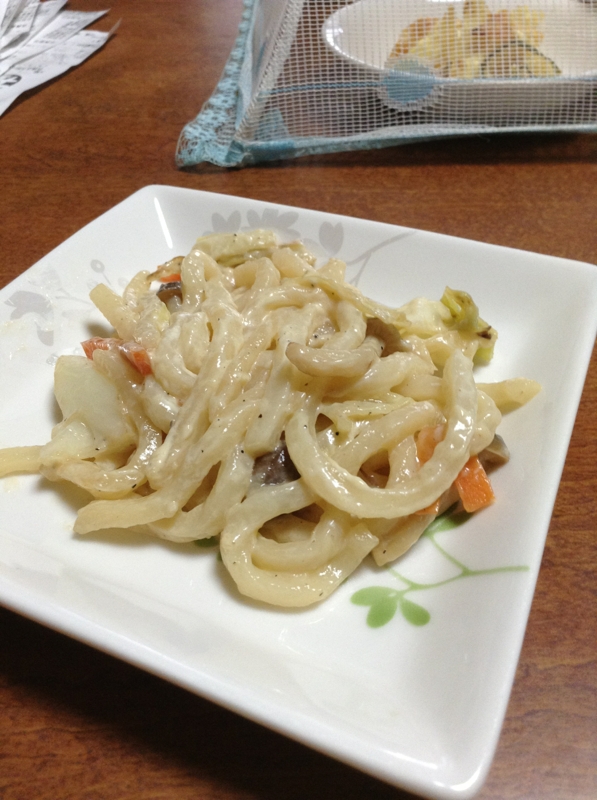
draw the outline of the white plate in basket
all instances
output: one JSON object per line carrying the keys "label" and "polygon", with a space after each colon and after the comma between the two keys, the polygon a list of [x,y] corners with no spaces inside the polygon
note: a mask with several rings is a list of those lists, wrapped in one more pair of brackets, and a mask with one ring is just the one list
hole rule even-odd
{"label": "white plate in basket", "polygon": [[510,118],[514,113],[519,118],[538,117],[580,101],[593,90],[597,79],[597,14],[591,4],[568,0],[487,0],[488,8],[494,13],[503,9],[524,6],[544,13],[544,40],[538,49],[561,69],[561,75],[548,79],[460,79],[439,77],[423,65],[407,60],[405,69],[386,67],[388,56],[403,30],[417,19],[443,16],[452,4],[459,19],[464,0],[360,0],[341,8],[324,21],[321,32],[325,42],[332,52],[347,62],[362,69],[378,86],[378,94],[385,104],[400,110],[435,108],[438,114],[466,121],[483,114],[488,120],[494,117]]}
{"label": "white plate in basket", "polygon": [[[370,296],[398,305],[420,294],[439,299],[446,285],[469,291],[499,335],[494,362],[479,374],[483,381],[521,375],[537,379],[544,388],[530,405],[504,418],[501,430],[512,451],[512,461],[494,476],[497,503],[458,528],[424,539],[391,570],[365,564],[322,605],[301,611],[274,610],[238,597],[212,550],[167,544],[124,532],[76,538],[70,530],[81,495],[28,475],[0,480],[0,600],[5,606],[145,669],[388,782],[431,798],[470,798],[480,788],[491,763],[509,697],[553,505],[595,335],[597,316],[597,270],[590,265],[384,224],[240,198],[163,186],[149,186],[136,193],[70,238],[0,292],[0,447],[45,442],[56,419],[52,396],[53,365],[58,354],[81,352],[78,344],[100,320],[86,295],[101,280],[119,291],[135,272],[189,250],[198,234],[258,227],[274,228],[284,241],[301,236],[322,258],[335,255],[348,261],[348,275]],[[350,602],[355,591],[373,586],[395,600],[396,614],[380,628],[367,626],[367,608]]]}

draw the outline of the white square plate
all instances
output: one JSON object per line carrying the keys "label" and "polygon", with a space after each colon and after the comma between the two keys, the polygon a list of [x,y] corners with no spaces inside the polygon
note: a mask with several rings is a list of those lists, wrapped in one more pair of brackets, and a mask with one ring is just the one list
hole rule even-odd
{"label": "white square plate", "polygon": [[[258,227],[274,228],[283,240],[300,237],[321,257],[333,255],[348,261],[348,275],[370,296],[396,306],[418,295],[440,298],[446,285],[471,292],[484,318],[500,332],[493,363],[478,374],[483,381],[523,375],[538,380],[544,389],[529,405],[504,418],[500,431],[511,448],[511,462],[494,476],[497,503],[458,528],[425,538],[390,570],[365,564],[322,605],[299,611],[274,610],[238,597],[213,551],[190,545],[177,546],[125,533],[74,537],[71,527],[81,495],[31,475],[0,480],[0,601],[10,608],[152,672],[395,785],[432,798],[470,798],[480,788],[491,763],[509,697],[553,505],[596,332],[597,316],[597,269],[590,265],[357,219],[173,187],[146,186],[77,233],[0,292],[0,447],[45,442],[57,417],[52,397],[53,365],[59,353],[81,352],[78,344],[100,320],[87,298],[89,290],[101,280],[119,291],[134,273],[189,250],[198,234]],[[367,626],[367,608],[350,602],[356,590],[379,585],[396,599],[396,614],[382,627]]]}

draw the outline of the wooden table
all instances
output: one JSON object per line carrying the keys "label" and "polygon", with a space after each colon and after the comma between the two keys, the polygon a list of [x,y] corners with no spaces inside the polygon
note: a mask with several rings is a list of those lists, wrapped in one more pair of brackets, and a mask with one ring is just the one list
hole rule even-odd
{"label": "wooden table", "polygon": [[[572,134],[487,136],[417,144],[378,151],[308,158],[228,171],[207,164],[187,171],[176,170],[174,155],[178,134],[211,93],[233,42],[241,10],[240,0],[113,0],[107,18],[94,26],[105,30],[121,18],[118,35],[90,60],[64,76],[19,99],[0,120],[0,279],[2,286],[95,217],[146,184],[163,183],[354,215],[593,263],[597,262],[597,136]],[[400,792],[108,656],[4,610],[0,612],[0,796],[5,800],[120,800],[253,799],[408,798]],[[591,800],[597,796],[596,540],[597,524],[597,360],[593,357],[555,509],[515,684],[493,768],[479,796],[482,800]],[[68,7],[86,11],[102,4],[73,0]]]}

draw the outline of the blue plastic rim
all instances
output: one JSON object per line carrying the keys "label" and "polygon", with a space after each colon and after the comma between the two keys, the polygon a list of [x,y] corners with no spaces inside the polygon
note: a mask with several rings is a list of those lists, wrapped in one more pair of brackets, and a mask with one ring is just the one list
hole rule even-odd
{"label": "blue plastic rim", "polygon": [[396,103],[411,104],[430,96],[437,84],[437,80],[430,68],[413,59],[404,59],[384,73],[382,80],[382,85],[388,100]]}

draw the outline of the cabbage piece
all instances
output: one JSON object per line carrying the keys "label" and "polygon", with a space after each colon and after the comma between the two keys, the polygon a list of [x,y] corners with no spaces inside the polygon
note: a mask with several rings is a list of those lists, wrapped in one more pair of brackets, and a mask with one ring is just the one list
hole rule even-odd
{"label": "cabbage piece", "polygon": [[478,308],[469,294],[463,291],[456,290],[446,287],[440,302],[450,311],[452,321],[447,326],[464,334],[471,334],[478,339],[478,349],[475,356],[475,362],[487,362],[491,360],[498,332],[480,317]]}
{"label": "cabbage piece", "polygon": [[397,325],[402,335],[415,335],[425,339],[444,332],[449,327],[452,318],[450,312],[442,302],[422,297],[417,297],[408,302],[399,309],[406,321],[403,325]]}

